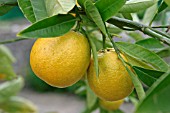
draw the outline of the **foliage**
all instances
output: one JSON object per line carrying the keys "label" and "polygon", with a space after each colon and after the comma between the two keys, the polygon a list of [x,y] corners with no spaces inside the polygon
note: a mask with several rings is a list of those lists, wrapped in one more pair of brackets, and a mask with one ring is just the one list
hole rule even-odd
{"label": "foliage", "polygon": [[[97,50],[104,49],[110,47],[114,48],[119,57],[132,79],[138,97],[139,103],[136,100],[137,106],[135,113],[150,113],[169,112],[169,98],[168,94],[170,93],[169,85],[170,77],[170,67],[168,62],[163,59],[165,57],[170,57],[170,36],[169,32],[170,28],[170,23],[168,19],[170,18],[170,9],[169,11],[170,4],[169,0],[118,0],[78,0],[70,0],[69,2],[65,0],[37,0],[33,1],[27,0],[0,0],[0,15],[3,15],[9,11],[13,6],[18,5],[27,20],[31,22],[30,26],[18,33],[19,38],[11,41],[0,42],[0,44],[8,43],[16,41],[25,40],[31,38],[37,38],[41,37],[46,38],[51,37],[55,37],[63,35],[71,30],[82,32],[88,39],[90,43],[94,60],[94,64],[97,77],[99,70],[98,65]],[[0,46],[0,72],[4,74],[8,75],[7,79],[13,79],[16,75],[12,69],[11,65],[14,60],[11,56],[4,48]],[[98,99],[85,83],[75,91],[79,93],[86,91],[87,95],[87,109],[82,113],[89,113],[98,108]],[[116,42],[116,38],[122,33],[127,35],[122,35],[124,42]],[[100,107],[101,113],[108,113],[123,112],[119,110],[114,112],[104,110]],[[120,54],[121,53],[125,54],[129,62],[124,61]],[[141,11],[145,14],[140,20],[138,16]],[[147,87],[147,91],[144,92],[143,82]],[[155,23],[155,22],[159,16],[159,22]],[[150,37],[148,38],[142,34],[146,34]],[[4,71],[6,67],[10,71]],[[160,23],[162,25],[156,25]]]}

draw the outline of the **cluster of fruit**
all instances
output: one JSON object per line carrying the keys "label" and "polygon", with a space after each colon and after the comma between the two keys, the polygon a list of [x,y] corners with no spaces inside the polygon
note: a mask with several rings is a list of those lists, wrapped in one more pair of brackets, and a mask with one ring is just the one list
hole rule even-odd
{"label": "cluster of fruit", "polygon": [[[32,69],[37,76],[44,81],[50,85],[57,87],[62,88],[70,86],[74,84],[78,81],[84,76],[85,76],[87,71],[87,77],[86,77],[90,87],[95,94],[101,99],[100,103],[104,106],[107,104],[111,104],[109,102],[105,103],[104,101],[110,101],[117,102],[118,107],[112,109],[117,109],[122,103],[124,98],[128,96],[133,90],[133,84],[129,75],[113,48],[103,50],[98,52],[98,60],[99,72],[99,76],[96,75],[93,58],[91,56],[91,50],[87,38],[80,33],[74,31],[70,31],[70,32],[62,36],[54,38],[39,38],[34,44],[31,51],[30,58],[30,62]],[[122,55],[123,59],[126,60],[126,58]]]}

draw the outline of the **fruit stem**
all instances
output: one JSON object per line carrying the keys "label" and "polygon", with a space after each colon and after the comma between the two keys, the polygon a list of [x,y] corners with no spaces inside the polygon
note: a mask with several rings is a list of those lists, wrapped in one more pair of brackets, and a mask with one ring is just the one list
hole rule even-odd
{"label": "fruit stem", "polygon": [[105,42],[106,44],[106,37],[102,32],[103,44],[103,49],[106,49]]}

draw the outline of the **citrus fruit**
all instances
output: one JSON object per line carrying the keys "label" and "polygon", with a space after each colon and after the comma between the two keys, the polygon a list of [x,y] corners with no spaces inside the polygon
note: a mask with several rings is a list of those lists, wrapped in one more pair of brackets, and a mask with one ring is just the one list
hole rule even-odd
{"label": "citrus fruit", "polygon": [[87,38],[85,37],[80,33],[72,31],[69,32],[65,34],[65,35],[54,38],[41,38],[37,39],[32,48],[30,55],[30,63],[33,71],[39,78],[43,80],[47,83],[53,86],[62,88],[65,87],[70,86],[77,82],[79,80],[80,80],[87,70],[88,67],[90,62],[90,47]]}
{"label": "citrus fruit", "polygon": [[4,74],[0,74],[0,80],[1,80],[5,79],[6,75]]}
{"label": "citrus fruit", "polygon": [[[132,91],[134,87],[131,79],[121,61],[119,60],[117,55],[114,49],[106,49],[108,50],[100,51],[99,50],[98,57],[99,70],[99,74],[98,78],[95,72],[94,63],[93,58],[91,61],[88,71],[87,76],[88,82],[91,88],[98,97],[104,100],[109,101],[115,101],[120,100],[124,98],[129,95]],[[120,56],[122,56],[125,61],[127,59],[122,55]]]}
{"label": "citrus fruit", "polygon": [[115,110],[119,109],[119,108],[123,103],[124,100],[113,101],[109,101],[101,100],[100,98],[99,102],[100,106],[104,109],[109,110]]}

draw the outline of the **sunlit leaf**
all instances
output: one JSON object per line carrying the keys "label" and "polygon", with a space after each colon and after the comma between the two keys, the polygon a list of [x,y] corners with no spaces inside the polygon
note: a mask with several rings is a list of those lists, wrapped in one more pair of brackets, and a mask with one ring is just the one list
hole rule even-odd
{"label": "sunlit leaf", "polygon": [[12,96],[13,97],[9,98],[10,99],[6,101],[2,104],[0,104],[0,109],[5,112],[12,113],[37,113],[37,109],[35,105],[30,101],[26,99],[20,97]]}
{"label": "sunlit leaf", "polygon": [[169,7],[170,5],[170,1],[168,0],[164,0],[168,5]]}
{"label": "sunlit leaf", "polygon": [[75,24],[76,20],[73,16],[68,14],[69,15],[58,15],[50,17],[33,24],[29,27],[19,33],[17,36],[22,37],[28,38],[32,38],[53,37],[60,36],[66,33],[71,30],[71,29]]}
{"label": "sunlit leaf", "polygon": [[107,34],[106,30],[105,25],[100,14],[98,10],[91,0],[78,0],[78,3],[82,5],[84,8],[88,16],[89,15],[91,18],[100,29],[105,35]]}
{"label": "sunlit leaf", "polygon": [[7,100],[12,96],[17,94],[23,87],[24,83],[24,81],[22,77],[19,77],[13,80],[9,81],[8,81],[0,85],[0,103],[1,103]]}
{"label": "sunlit leaf", "polygon": [[140,67],[133,66],[133,68],[136,73],[141,80],[142,82],[143,80],[143,84],[144,83],[148,86],[150,87],[160,76],[164,74],[164,72],[162,72],[154,70],[145,69]]}
{"label": "sunlit leaf", "polygon": [[20,8],[27,19],[33,23],[40,20],[53,16],[59,14],[66,14],[75,6],[76,2],[75,0],[46,0],[18,0],[18,3]]}
{"label": "sunlit leaf", "polygon": [[11,10],[14,6],[0,6],[0,16],[4,15],[5,14]]}
{"label": "sunlit leaf", "polygon": [[167,73],[166,73],[159,78],[160,79],[156,81],[152,86],[147,93],[146,97],[142,100],[138,106],[135,111],[135,113],[168,113],[170,110],[169,104],[170,100],[169,96],[170,90],[170,76],[169,72]]}
{"label": "sunlit leaf", "polygon": [[136,44],[134,44],[123,42],[118,42],[117,45],[121,51],[122,51],[126,54],[139,60],[147,63],[152,65],[155,69],[165,72],[169,69],[168,64],[164,61],[156,54],[141,46]]}
{"label": "sunlit leaf", "polygon": [[123,6],[119,12],[122,13],[134,13],[139,11],[144,10],[150,7],[156,3],[156,0],[129,0],[131,1],[127,1],[125,5]]}
{"label": "sunlit leaf", "polygon": [[102,17],[103,21],[106,21],[116,14],[122,7],[125,3],[127,1],[125,0],[107,0],[109,1],[103,0],[98,0],[95,4],[95,5],[98,9]]}
{"label": "sunlit leaf", "polygon": [[163,44],[159,43],[161,42],[153,38],[148,38],[146,39],[141,40],[135,43],[139,45],[140,45],[152,51],[157,51],[162,49],[165,48]]}

